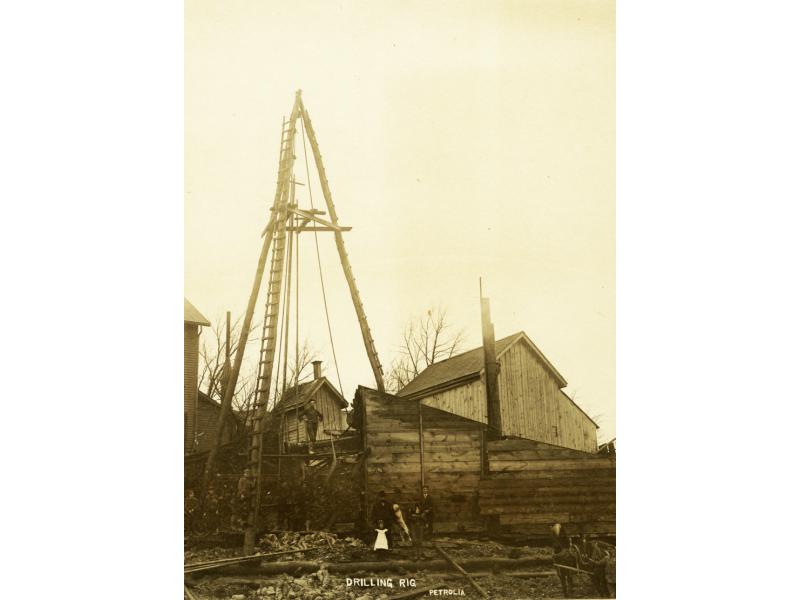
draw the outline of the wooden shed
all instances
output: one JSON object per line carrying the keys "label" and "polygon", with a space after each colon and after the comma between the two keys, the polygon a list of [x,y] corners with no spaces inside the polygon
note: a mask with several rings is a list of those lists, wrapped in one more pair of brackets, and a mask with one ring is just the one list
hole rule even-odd
{"label": "wooden shed", "polygon": [[[221,404],[201,391],[198,391],[198,401],[195,422],[195,437],[194,452],[204,452],[210,449],[216,437],[221,409]],[[225,430],[221,442],[227,445],[240,431],[242,423],[235,413],[231,413],[226,420]]]}
{"label": "wooden shed", "polygon": [[[525,333],[521,331],[496,341],[496,352],[499,369],[498,383],[502,426],[502,434],[592,453],[597,451],[597,424],[573,401],[563,391],[567,381]],[[483,347],[479,347],[430,366],[398,392],[399,396],[484,424],[488,422]]]}
{"label": "wooden shed", "polygon": [[348,403],[326,377],[321,375],[321,362],[314,361],[314,379],[287,390],[271,412],[271,428],[276,429],[281,434],[280,439],[286,444],[305,444],[308,440],[306,429],[302,421],[302,413],[311,400],[315,401],[316,409],[324,416],[317,431],[317,441],[331,439],[332,435],[328,432],[338,433],[347,429],[346,414],[343,409],[347,409]]}
{"label": "wooden shed", "polygon": [[409,508],[419,498],[422,485],[429,485],[435,508],[434,531],[439,533],[496,530],[547,536],[551,525],[557,522],[565,524],[569,532],[615,536],[615,459],[606,455],[594,454],[521,438],[489,440],[484,424],[406,397],[395,396],[360,386],[357,391],[355,405],[365,455],[364,486],[366,505],[372,506],[380,491],[385,491],[391,500]]}

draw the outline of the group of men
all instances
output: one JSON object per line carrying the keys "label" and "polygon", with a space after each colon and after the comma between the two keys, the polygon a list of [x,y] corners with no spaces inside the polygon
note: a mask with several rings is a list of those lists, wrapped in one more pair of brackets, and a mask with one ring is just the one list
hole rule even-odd
{"label": "group of men", "polygon": [[185,533],[202,531],[213,532],[223,529],[228,521],[231,529],[241,529],[246,521],[249,508],[254,488],[249,468],[238,480],[236,488],[232,490],[222,481],[214,482],[209,488],[206,495],[205,502],[202,506],[192,489],[186,490],[184,501],[184,529]]}
{"label": "group of men", "polygon": [[428,486],[423,486],[422,495],[419,500],[404,509],[389,499],[385,491],[379,492],[378,499],[372,509],[370,521],[375,528],[386,529],[386,536],[389,550],[405,537],[409,537],[415,550],[415,555],[419,557],[423,540],[433,535],[434,509],[433,501]]}

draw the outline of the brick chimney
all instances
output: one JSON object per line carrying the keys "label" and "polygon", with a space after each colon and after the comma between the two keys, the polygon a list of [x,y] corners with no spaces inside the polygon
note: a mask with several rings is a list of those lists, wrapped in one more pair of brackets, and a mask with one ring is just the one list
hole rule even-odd
{"label": "brick chimney", "polygon": [[318,360],[314,360],[316,361],[312,361],[313,371],[315,381],[316,380],[320,378],[321,378],[321,369],[322,361]]}

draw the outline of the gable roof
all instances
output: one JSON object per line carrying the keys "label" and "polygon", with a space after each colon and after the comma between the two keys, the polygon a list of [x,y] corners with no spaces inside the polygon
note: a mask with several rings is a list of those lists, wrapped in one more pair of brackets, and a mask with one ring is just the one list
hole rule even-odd
{"label": "gable roof", "polygon": [[[212,406],[216,409],[221,409],[221,403],[218,401],[208,396],[207,394],[200,390],[198,390],[198,400],[206,403]],[[230,412],[230,417],[237,421],[242,419],[242,415],[238,413],[240,411],[232,410]]]}
{"label": "gable roof", "polygon": [[[430,365],[396,394],[402,397],[417,396],[426,391],[443,385],[457,383],[461,380],[467,381],[479,377],[484,368],[483,345],[440,362]],[[565,387],[567,382],[524,332],[520,331],[495,342],[497,360],[514,344],[521,341],[529,346],[557,380],[561,387]]]}
{"label": "gable roof", "polygon": [[296,408],[305,404],[322,386],[327,386],[337,401],[344,409],[348,404],[336,389],[324,376],[317,379],[301,383],[296,387],[287,388],[285,395],[278,402],[272,410],[273,414]]}
{"label": "gable roof", "polygon": [[184,323],[195,324],[203,326],[210,326],[210,323],[189,300],[184,297]]}

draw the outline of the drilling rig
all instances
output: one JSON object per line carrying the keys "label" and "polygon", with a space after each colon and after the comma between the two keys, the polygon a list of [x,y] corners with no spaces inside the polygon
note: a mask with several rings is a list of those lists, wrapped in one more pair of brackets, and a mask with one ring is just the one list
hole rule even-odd
{"label": "drilling rig", "polygon": [[[343,234],[352,228],[340,225],[311,119],[298,89],[289,118],[284,118],[282,127],[276,189],[267,224],[262,233],[263,239],[250,296],[241,327],[241,336],[224,391],[216,442],[211,448],[204,471],[203,490],[207,489],[214,470],[225,416],[229,413],[259,295],[267,272],[266,295],[259,353],[255,399],[253,404],[247,466],[252,492],[244,536],[244,555],[254,553],[262,479],[261,461],[264,443],[264,425],[268,412],[271,393],[277,393],[278,377],[273,380],[282,352],[288,352],[288,322],[291,308],[292,264],[300,233],[314,233],[317,250],[317,263],[320,269],[318,233],[332,233],[339,258],[355,310],[361,334],[378,390],[384,392],[383,372],[344,242]],[[299,207],[297,187],[303,185],[295,176],[297,133],[302,136],[309,207]],[[325,202],[325,210],[314,208],[307,149],[309,145]],[[283,393],[286,385],[286,361],[284,356]],[[330,321],[325,300],[325,307],[330,333]]]}

